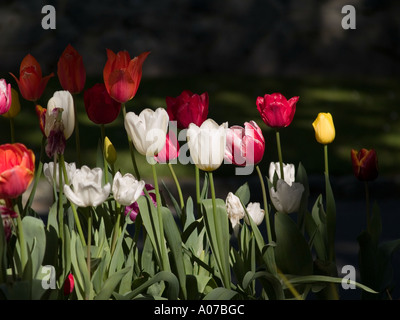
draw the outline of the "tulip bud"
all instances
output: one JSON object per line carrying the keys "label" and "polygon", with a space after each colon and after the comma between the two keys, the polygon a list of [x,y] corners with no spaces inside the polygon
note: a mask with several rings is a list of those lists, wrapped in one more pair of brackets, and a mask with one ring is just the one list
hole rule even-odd
{"label": "tulip bud", "polygon": [[104,144],[104,150],[106,161],[111,165],[112,165],[116,162],[117,156],[116,150],[111,142],[108,137],[105,137]]}
{"label": "tulip bud", "polygon": [[317,141],[318,142],[325,145],[331,143],[335,138],[335,129],[332,117],[333,116],[329,113],[319,113],[316,119],[312,124],[314,128],[315,132],[315,136]]}
{"label": "tulip bud", "polygon": [[304,186],[300,183],[293,183],[290,185],[283,180],[279,179],[276,184],[276,188],[272,187],[270,189],[270,197],[273,204],[275,208],[278,212],[287,213],[292,213],[298,211],[304,189]]}
{"label": "tulip bud", "polygon": [[368,150],[364,148],[359,151],[352,149],[351,151],[351,155],[353,171],[355,177],[361,181],[372,181],[376,179],[378,175],[378,165],[377,154],[374,149]]}
{"label": "tulip bud", "polygon": [[35,108],[35,110],[39,120],[39,125],[42,133],[46,138],[45,127],[46,117],[47,109],[40,106],[41,105],[36,105]]}
{"label": "tulip bud", "polygon": [[244,218],[245,214],[245,212],[241,202],[239,198],[231,192],[229,192],[227,197],[226,200],[226,208],[228,216],[231,222],[232,226],[233,229],[236,230],[239,224],[240,219]]}
{"label": "tulip bud", "polygon": [[20,105],[19,95],[17,91],[13,88],[11,88],[11,93],[12,99],[10,109],[5,113],[2,115],[6,118],[12,118],[16,117],[19,113],[21,108]]}
{"label": "tulip bud", "polygon": [[70,273],[69,273],[64,283],[64,296],[67,296],[73,292],[74,288],[74,278],[72,274]]}
{"label": "tulip bud", "polygon": [[[260,207],[260,203],[256,202],[257,203],[249,203],[246,208],[247,213],[256,224],[256,225],[260,225],[261,224],[263,220],[265,215],[265,211]],[[246,223],[249,225],[250,225],[250,223],[247,214],[244,218]]]}

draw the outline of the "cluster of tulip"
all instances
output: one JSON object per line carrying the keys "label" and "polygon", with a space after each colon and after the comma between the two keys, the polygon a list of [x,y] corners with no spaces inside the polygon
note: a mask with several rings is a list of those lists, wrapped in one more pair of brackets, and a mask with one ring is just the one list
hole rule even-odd
{"label": "cluster of tulip", "polygon": [[[26,279],[30,294],[34,292],[41,297],[60,298],[60,292],[71,298],[130,299],[149,295],[185,299],[250,297],[273,298],[305,298],[312,287],[324,288],[325,297],[338,297],[336,283],[341,281],[331,269],[334,265],[335,204],[329,181],[327,146],[335,139],[335,130],[331,113],[320,113],[313,123],[316,139],[325,148],[326,211],[319,197],[311,214],[308,210],[308,184],[304,168],[300,164],[296,174],[294,164],[283,163],[279,130],[290,125],[294,117],[299,96],[287,100],[281,93],[267,94],[257,98],[256,105],[264,123],[276,132],[279,161],[270,164],[266,189],[263,175],[258,166],[264,156],[265,142],[262,131],[255,121],[244,122],[244,126],[228,126],[227,122],[220,125],[208,117],[208,93],[198,94],[185,90],[177,97],[166,97],[166,108],[145,109],[138,114],[126,111],[125,105],[136,95],[142,76],[142,65],[150,52],[145,52],[132,59],[127,51],[115,53],[107,49],[107,61],[103,70],[103,81],[84,91],[84,104],[89,119],[102,127],[102,156],[97,167],[92,169],[85,165],[77,169],[77,162],[64,162],[65,141],[75,133],[79,158],[79,131],[73,95],[83,92],[86,76],[82,56],[69,44],[58,61],[58,77],[63,90],[55,92],[44,108],[37,104],[53,74],[43,77],[40,66],[33,56],[27,55],[21,63],[19,79],[13,75],[23,98],[34,102],[43,136],[42,149],[53,162],[44,163],[42,153],[36,169],[34,152],[14,141],[0,146],[0,207],[4,228],[0,228],[0,288],[9,293]],[[250,193],[247,183],[224,199],[216,199],[212,172],[219,168],[224,161],[243,169],[256,167],[264,203],[250,202]],[[122,110],[134,173],[123,174],[115,169],[116,151],[104,131],[104,125],[113,122]],[[196,173],[195,207],[191,197],[185,201],[171,162],[178,157],[182,161],[188,150]],[[46,228],[30,207],[42,172],[54,189],[54,205],[50,208]],[[355,176],[364,182],[377,178],[377,160],[375,150],[350,151]],[[174,216],[161,196],[156,169],[156,163],[167,163],[175,180],[179,202],[167,188],[165,193],[171,198],[175,212]],[[4,80],[0,80],[0,113],[9,119],[13,131],[13,118],[19,113],[18,93]],[[34,283],[43,277],[40,272],[46,263],[56,266],[57,287],[62,290],[51,293],[36,289]],[[147,184],[140,176],[140,170],[136,163],[134,149],[146,158],[153,171],[154,184]],[[187,150],[179,145],[173,126],[180,130],[187,142]],[[22,204],[21,197],[33,180],[34,184],[26,205]],[[312,250],[327,267],[313,267]],[[267,235],[266,241],[258,227],[265,219]],[[298,226],[288,214],[298,212]],[[201,170],[204,174],[203,188],[199,188]],[[133,235],[125,228],[135,222]],[[356,282],[367,292],[374,291]],[[238,241],[239,250],[230,244]],[[261,291],[255,284],[258,280],[262,285]],[[143,246],[138,248],[141,235]],[[267,202],[268,189],[271,203]]]}

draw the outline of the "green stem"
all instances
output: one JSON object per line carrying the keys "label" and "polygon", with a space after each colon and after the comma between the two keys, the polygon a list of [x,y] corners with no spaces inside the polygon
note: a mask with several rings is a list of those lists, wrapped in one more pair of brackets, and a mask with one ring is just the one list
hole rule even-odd
{"label": "green stem", "polygon": [[162,216],[161,210],[162,206],[160,194],[159,189],[158,181],[155,164],[152,164],[151,167],[152,167],[154,184],[156,195],[157,210],[159,223],[159,227],[160,241],[159,245],[161,246],[160,250],[161,254],[161,258],[162,270],[165,271],[169,270],[169,263],[164,240],[164,232]]}
{"label": "green stem", "polygon": [[18,233],[17,235],[20,246],[21,256],[21,262],[22,268],[21,267],[22,273],[27,263],[27,252],[26,243],[24,238],[24,234],[22,225],[22,221],[19,209],[18,210],[18,205],[14,205],[14,210],[17,214],[17,227]]}
{"label": "green stem", "polygon": [[284,179],[284,175],[283,164],[282,155],[280,139],[280,134],[278,130],[276,130],[276,138],[278,154],[280,166],[280,176],[283,181]]}
{"label": "green stem", "polygon": [[123,211],[121,207],[117,202],[116,205],[116,209],[117,219],[115,224],[114,229],[113,237],[111,245],[111,256],[113,256],[116,245],[117,240],[119,232],[120,224],[120,219]]}
{"label": "green stem", "polygon": [[[131,158],[135,173],[137,179],[140,180],[141,180],[140,174],[138,169],[135,157],[133,145],[131,138],[130,139],[129,134],[127,134],[128,139],[129,147]],[[124,120],[125,122],[126,114],[126,107],[124,102],[122,105],[123,115]]]}
{"label": "green stem", "polygon": [[198,210],[198,214],[200,217],[201,213],[201,203],[200,186],[200,171],[198,167],[196,165],[195,168],[195,173],[196,191],[196,199]]}
{"label": "green stem", "polygon": [[63,200],[63,169],[61,164],[61,160],[62,154],[58,155],[59,159],[59,182],[59,189],[58,206],[58,210],[59,230],[60,238],[63,244],[64,240],[64,219]]}
{"label": "green stem", "polygon": [[[80,222],[76,207],[75,207],[74,203],[70,202],[71,208],[73,212],[75,223],[77,227],[80,238],[83,245],[86,245],[86,243],[82,228]],[[69,180],[65,166],[64,155],[60,155],[60,161],[59,166],[62,167],[64,179],[66,185],[69,185]]]}
{"label": "green stem", "polygon": [[82,166],[81,165],[81,150],[80,143],[79,128],[77,110],[76,105],[74,102],[74,106],[75,124],[75,137],[76,145],[77,159],[78,167]]}
{"label": "green stem", "polygon": [[11,142],[12,144],[15,143],[15,133],[14,118],[10,118],[10,126]]}
{"label": "green stem", "polygon": [[263,177],[260,170],[258,165],[257,164],[256,168],[259,178],[262,190],[262,194],[263,198],[265,215],[266,224],[268,240],[268,244],[272,242],[272,236],[270,222],[268,206],[266,194],[266,190]]}
{"label": "green stem", "polygon": [[[88,230],[87,249],[87,267],[89,276],[89,280],[90,282],[91,274],[91,245],[92,227],[92,209],[91,207],[89,211],[88,224]],[[89,292],[86,292],[86,299],[88,300],[90,296],[90,289]]]}
{"label": "green stem", "polygon": [[330,176],[329,175],[329,174],[328,157],[328,146],[326,143],[324,146],[324,157],[325,171],[326,175]]}
{"label": "green stem", "polygon": [[176,185],[180,201],[181,210],[182,209],[184,208],[184,202],[181,188],[178,180],[172,165],[171,163],[168,163],[168,166],[172,176]]}
{"label": "green stem", "polygon": [[368,181],[364,181],[365,188],[366,202],[366,213],[367,229],[369,232],[370,228],[370,203],[369,188]]}
{"label": "green stem", "polygon": [[104,124],[102,124],[100,125],[101,131],[101,145],[103,156],[104,170],[104,174],[105,184],[109,183],[108,182],[108,167],[106,157],[106,152],[104,148],[105,134],[105,128]]}

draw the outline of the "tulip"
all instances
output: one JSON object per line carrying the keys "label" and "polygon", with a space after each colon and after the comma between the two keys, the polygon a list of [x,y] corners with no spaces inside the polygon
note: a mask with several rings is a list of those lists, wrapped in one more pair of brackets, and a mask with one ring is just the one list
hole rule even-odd
{"label": "tulip", "polygon": [[166,142],[163,149],[159,152],[155,158],[158,163],[166,163],[178,158],[179,154],[179,142],[178,144],[177,138],[173,131],[169,131],[166,136]]}
{"label": "tulip", "polygon": [[177,127],[180,129],[185,129],[189,127],[190,123],[193,123],[199,126],[207,119],[209,99],[207,91],[201,95],[195,94],[188,90],[184,90],[177,98],[171,97],[166,98],[167,111],[171,121],[177,121]]}
{"label": "tulip", "polygon": [[12,234],[13,226],[14,224],[12,219],[18,218],[18,214],[11,209],[12,205],[11,201],[8,199],[4,200],[6,201],[2,200],[0,202],[0,214],[2,222],[2,225],[4,229],[5,234],[5,238],[7,242],[10,240]]}
{"label": "tulip", "polygon": [[112,122],[118,117],[122,104],[111,98],[107,91],[106,86],[102,83],[98,83],[89,89],[85,90],[84,95],[84,103],[86,112],[88,116],[91,121],[97,124],[107,124]]}
{"label": "tulip", "polygon": [[[292,184],[295,180],[295,169],[294,164],[283,164],[284,178],[284,180],[290,187]],[[274,180],[274,176],[276,172],[278,179],[281,179],[280,167],[280,163],[278,162],[271,162],[269,168],[269,179],[273,184]]]}
{"label": "tulip", "polygon": [[244,127],[238,126],[233,126],[227,129],[225,156],[224,157],[227,162],[235,165],[242,166],[258,164],[263,158],[265,147],[265,141],[261,130],[253,120],[249,122],[245,122]]}
{"label": "tulip", "polygon": [[14,144],[8,144],[0,145],[0,199],[11,199],[16,198],[26,191],[32,180],[33,180],[35,167],[35,156],[33,152],[25,147],[27,146],[20,143],[16,143]]}
{"label": "tulip", "polygon": [[11,105],[12,99],[11,85],[7,83],[4,79],[0,79],[0,115],[7,113],[9,110]]}
{"label": "tulip", "polygon": [[6,118],[10,118],[11,119],[15,117],[19,114],[21,108],[20,105],[19,96],[17,91],[13,88],[11,88],[11,104],[9,109],[8,112],[7,112],[2,115]]}
{"label": "tulip", "polygon": [[267,94],[262,97],[258,97],[256,101],[257,108],[263,120],[266,125],[272,128],[280,128],[289,126],[293,119],[296,109],[296,104],[300,98],[296,96],[288,100],[281,94],[277,93],[270,94],[272,95]]}
{"label": "tulip", "polygon": [[304,189],[304,186],[300,183],[293,183],[290,185],[283,180],[279,179],[276,184],[276,188],[271,186],[270,191],[270,197],[273,204],[275,208],[278,212],[287,213],[292,213],[298,211]]}
{"label": "tulip", "polygon": [[240,218],[241,219],[245,217],[245,212],[241,202],[239,198],[231,192],[229,192],[227,197],[226,200],[226,207],[227,213],[231,223],[233,229],[236,230],[239,225]]}
{"label": "tulip", "polygon": [[42,71],[40,65],[37,61],[32,55],[28,54],[22,61],[20,67],[20,76],[18,80],[15,74],[10,73],[14,78],[18,84],[21,95],[28,101],[37,101],[41,97],[48,82],[50,78],[54,76],[54,72],[45,77],[42,77]]}
{"label": "tulip", "polygon": [[154,111],[150,109],[145,109],[138,115],[132,112],[127,112],[124,123],[126,131],[138,152],[143,155],[150,157],[153,157],[159,153],[163,148],[166,142],[166,136],[168,125],[168,120],[169,120],[167,112],[163,108],[159,108]]}
{"label": "tulip", "polygon": [[63,52],[58,61],[57,68],[58,66],[57,73],[61,85],[64,90],[68,90],[72,94],[78,93],[82,91],[84,87],[86,79],[86,71],[83,63],[82,56],[69,44]]}
{"label": "tulip", "polygon": [[351,158],[352,162],[353,172],[356,178],[361,181],[372,181],[376,179],[378,175],[378,165],[377,154],[375,150],[373,149],[368,150],[363,148],[359,151],[352,149],[351,152]]}
{"label": "tulip", "polygon": [[142,194],[145,183],[143,180],[138,181],[132,174],[128,173],[122,176],[120,172],[117,172],[114,177],[112,189],[113,195],[115,200],[121,205],[128,206],[137,201],[141,194]]}
{"label": "tulip", "polygon": [[333,116],[329,113],[319,113],[317,117],[313,123],[312,124],[315,131],[315,136],[318,143],[326,145],[329,144],[335,139],[335,129],[332,117]]}
{"label": "tulip", "polygon": [[199,127],[193,123],[190,124],[187,133],[187,137],[190,154],[195,165],[200,169],[206,171],[213,171],[220,167],[224,158],[226,143],[226,131],[228,124],[227,122],[219,126],[213,119],[208,119]]}
{"label": "tulip", "polygon": [[116,162],[117,156],[116,150],[111,142],[108,137],[105,137],[104,142],[104,152],[106,161],[111,165],[112,165]]}
{"label": "tulip", "polygon": [[39,120],[39,125],[42,133],[46,138],[45,127],[46,117],[47,109],[40,106],[41,105],[36,105],[35,108],[36,113]]}
{"label": "tulip", "polygon": [[[50,162],[48,163],[44,163],[43,168],[43,172],[46,178],[51,185],[55,184],[57,190],[59,190],[59,163],[56,163],[55,169],[54,166],[54,162]],[[76,166],[75,162],[71,163],[64,162],[68,180],[70,183],[76,170]],[[66,184],[65,183],[64,177],[62,174],[62,185]]]}
{"label": "tulip", "polygon": [[91,169],[84,165],[81,169],[77,169],[71,180],[72,188],[68,185],[64,185],[64,193],[68,199],[70,201],[78,207],[82,207],[97,206],[103,203],[108,197],[112,188],[109,182],[102,187],[103,173],[102,169],[98,168]]}
{"label": "tulip", "polygon": [[66,140],[72,135],[75,125],[75,115],[73,97],[69,91],[56,91],[53,95],[53,97],[49,99],[47,106],[45,126],[45,133],[47,137],[48,137],[56,121],[53,110],[57,108],[62,110],[62,118],[61,120],[64,128],[63,131]]}
{"label": "tulip", "polygon": [[66,279],[65,279],[63,291],[64,291],[64,296],[67,296],[73,292],[74,288],[74,278],[72,274],[73,273],[69,273]]}
{"label": "tulip", "polygon": [[[137,202],[137,201],[127,206],[125,206],[125,216],[129,214],[130,216],[131,221],[135,222],[137,216],[139,212],[139,206]],[[149,184],[145,184],[145,188],[148,192],[151,199],[155,207],[157,207],[156,196],[154,192],[154,188],[153,186]],[[141,193],[141,197],[145,195],[144,191],[142,191]]]}
{"label": "tulip", "polygon": [[[263,220],[265,215],[265,211],[260,207],[260,203],[256,202],[254,203],[249,203],[246,208],[247,213],[256,224],[256,225],[260,225],[261,224]],[[244,219],[247,224],[250,225],[250,222],[247,215],[245,215]]]}
{"label": "tulip", "polygon": [[134,97],[138,89],[142,75],[142,65],[150,52],[145,52],[132,59],[127,51],[121,51],[116,54],[111,50],[107,49],[107,61],[103,70],[103,78],[107,91],[112,98],[121,103],[125,103]]}

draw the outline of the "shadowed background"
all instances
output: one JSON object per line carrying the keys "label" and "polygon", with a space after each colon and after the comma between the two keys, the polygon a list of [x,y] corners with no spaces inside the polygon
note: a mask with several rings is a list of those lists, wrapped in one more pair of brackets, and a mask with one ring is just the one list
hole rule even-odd
{"label": "shadowed background", "polygon": [[[145,107],[165,107],[165,96],[178,96],[186,88],[197,93],[208,92],[210,97],[209,116],[219,123],[228,121],[230,125],[242,125],[246,121],[255,120],[263,130],[266,141],[266,151],[260,167],[265,175],[270,161],[277,161],[275,133],[262,122],[255,105],[256,98],[267,93],[280,92],[287,97],[300,96],[294,119],[290,127],[280,130],[284,162],[302,163],[309,174],[313,197],[323,192],[323,149],[315,140],[311,124],[319,112],[329,112],[333,115],[337,137],[329,147],[330,170],[335,195],[338,201],[338,246],[345,263],[355,263],[357,251],[356,237],[365,226],[363,185],[352,176],[350,149],[375,148],[379,159],[380,176],[371,186],[371,196],[382,206],[383,236],[388,239],[399,238],[400,124],[399,114],[400,92],[400,21],[398,17],[400,5],[399,1],[357,0],[306,0],[302,1],[254,0],[98,1],[61,0],[57,1],[4,1],[0,3],[0,78],[5,78],[17,89],[16,83],[8,73],[18,74],[20,62],[30,52],[42,66],[43,76],[56,71],[58,58],[69,43],[82,55],[87,72],[86,89],[102,80],[102,71],[106,61],[106,47],[114,51],[127,50],[132,58],[144,51],[152,51],[143,66],[143,77],[136,97],[127,104],[127,111],[139,112]],[[17,141],[24,143],[39,156],[41,136],[33,105],[20,97],[22,108],[21,113],[15,120]],[[82,94],[75,96],[78,112],[83,161],[90,166],[96,165],[96,150],[101,128],[89,121],[84,109]],[[234,167],[225,165],[215,172],[219,196],[225,198],[228,191],[235,191],[244,181],[250,181],[253,200],[260,201],[261,197],[255,173],[248,177],[234,177]],[[116,167],[125,172],[132,171],[127,142],[121,116],[106,128],[106,132],[118,151]],[[175,167],[186,195],[190,195],[194,174],[193,166],[184,166],[177,163]],[[344,30],[341,26],[343,5],[355,5],[357,30]],[[56,30],[43,30],[41,8],[47,4],[55,5],[56,13]],[[61,89],[56,75],[50,82],[39,103],[45,107],[53,92]],[[0,118],[0,143],[10,142],[8,119]],[[72,136],[67,145],[65,158],[67,162],[75,161],[75,142]],[[143,157],[137,156],[141,172],[151,183],[150,168]],[[171,178],[166,166],[159,166],[159,174],[168,183]],[[44,191],[43,199],[49,195]]]}

